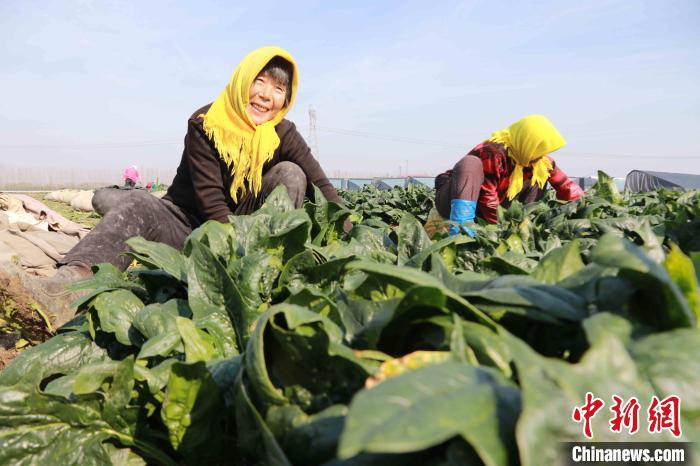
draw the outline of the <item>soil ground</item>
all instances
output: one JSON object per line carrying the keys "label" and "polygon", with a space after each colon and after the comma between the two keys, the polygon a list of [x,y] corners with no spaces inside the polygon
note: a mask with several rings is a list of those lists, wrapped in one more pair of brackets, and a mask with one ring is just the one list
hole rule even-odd
{"label": "soil ground", "polygon": [[52,336],[52,332],[37,308],[31,297],[26,294],[16,278],[0,272],[0,371],[19,353],[23,347],[38,345]]}
{"label": "soil ground", "polygon": [[[24,290],[16,278],[0,269],[0,371],[25,348],[39,344],[52,336],[52,332],[31,298]],[[99,222],[100,216],[94,212],[83,212],[72,209],[68,204],[43,199],[45,193],[28,193],[68,219],[92,228]]]}
{"label": "soil ground", "polygon": [[11,349],[7,350],[0,346],[0,372],[16,357],[17,353],[17,349]]}

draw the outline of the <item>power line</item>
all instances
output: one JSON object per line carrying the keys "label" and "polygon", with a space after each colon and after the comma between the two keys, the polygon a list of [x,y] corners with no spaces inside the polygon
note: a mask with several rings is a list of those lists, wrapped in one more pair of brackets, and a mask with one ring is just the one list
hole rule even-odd
{"label": "power line", "polygon": [[[318,143],[315,130],[322,131],[327,133],[381,140],[414,144],[445,147],[462,149],[466,153],[470,148],[466,144],[449,141],[441,141],[367,132],[357,130],[329,127],[322,127],[310,124],[310,142],[317,149]],[[158,141],[141,141],[138,142],[77,143],[67,144],[0,144],[0,149],[33,149],[90,148],[121,148],[182,145],[182,142]],[[700,159],[700,155],[647,155],[629,154],[566,152],[566,154],[583,158],[603,158],[624,159],[631,158],[641,160],[664,159],[691,160]],[[315,110],[312,116],[315,117]],[[312,117],[310,108],[310,118]]]}
{"label": "power line", "polygon": [[[568,155],[579,157],[594,157],[617,158],[633,158],[642,160],[647,159],[647,160],[656,159],[686,159],[690,160],[695,159],[700,159],[700,155],[698,156],[681,156],[659,155],[643,155],[621,154],[602,154],[582,153],[566,152],[567,156]],[[554,155],[556,158],[556,153]]]}
{"label": "power line", "polygon": [[[467,146],[462,143],[440,141],[412,138],[408,137],[387,135],[347,129],[327,127],[317,127],[318,130],[330,133],[374,139],[428,145],[447,147],[458,147],[463,149]],[[623,154],[612,154],[608,153],[602,154],[566,152],[567,154],[579,157],[600,157],[650,159],[664,158],[665,159],[699,159],[700,155],[694,156],[645,155]]]}
{"label": "power line", "polygon": [[413,138],[402,136],[395,136],[361,131],[327,127],[318,127],[318,130],[330,133],[367,138],[374,139],[417,144],[437,146],[448,147],[455,147],[464,148],[466,144],[461,144],[450,142]]}

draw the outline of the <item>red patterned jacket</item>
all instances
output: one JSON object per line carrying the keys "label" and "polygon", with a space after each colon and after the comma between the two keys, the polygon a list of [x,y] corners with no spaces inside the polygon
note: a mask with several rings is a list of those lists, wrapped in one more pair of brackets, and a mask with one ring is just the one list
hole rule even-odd
{"label": "red patterned jacket", "polygon": [[[487,141],[473,148],[468,154],[481,157],[484,173],[484,179],[479,196],[477,208],[477,215],[491,223],[497,223],[497,207],[507,200],[507,192],[509,185],[509,178],[515,167],[515,162],[507,156],[505,148],[502,144]],[[550,158],[553,167],[548,182],[555,190],[557,199],[569,201],[576,201],[584,194],[583,190],[560,169],[556,165],[555,161]],[[532,178],[532,168],[524,168],[524,181]]]}

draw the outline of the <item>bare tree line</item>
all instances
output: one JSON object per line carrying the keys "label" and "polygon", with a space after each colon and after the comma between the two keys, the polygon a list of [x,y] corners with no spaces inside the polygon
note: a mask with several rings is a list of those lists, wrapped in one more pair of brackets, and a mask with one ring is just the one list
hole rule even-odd
{"label": "bare tree line", "polygon": [[[0,165],[0,191],[23,190],[52,190],[66,188],[91,189],[104,186],[123,184],[123,170],[117,169],[73,169],[49,167],[21,167],[6,165]],[[169,185],[173,180],[175,173],[175,169],[166,169],[146,167],[139,169],[141,178],[141,185],[145,186],[149,181]]]}
{"label": "bare tree line", "polygon": [[[41,191],[69,188],[80,189],[93,189],[106,186],[123,184],[123,169],[104,168],[79,169],[47,167],[22,167],[0,164],[0,191],[34,190]],[[139,167],[141,178],[141,185],[145,186],[148,182],[156,182],[167,185],[171,183],[175,174],[175,169],[167,168]],[[330,178],[337,182],[337,187],[344,186],[348,179],[359,178],[377,179],[382,178],[398,178],[387,173],[383,176],[379,176],[375,173],[367,174],[357,171],[345,171],[335,170]],[[400,180],[407,177],[399,176]],[[422,174],[417,176],[427,176]]]}

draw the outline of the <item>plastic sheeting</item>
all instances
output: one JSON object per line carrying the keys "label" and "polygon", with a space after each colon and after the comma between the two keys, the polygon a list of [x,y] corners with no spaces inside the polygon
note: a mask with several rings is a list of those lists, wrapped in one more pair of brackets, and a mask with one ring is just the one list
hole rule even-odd
{"label": "plastic sheeting", "polygon": [[434,188],[435,184],[435,177],[408,177],[406,181],[406,186],[413,185],[422,185],[426,186],[430,188]]}
{"label": "plastic sheeting", "polygon": [[677,190],[700,189],[700,175],[674,173],[633,170],[627,176],[625,182],[625,190],[633,192],[647,192],[662,189]]}
{"label": "plastic sheeting", "polygon": [[366,179],[358,178],[351,178],[347,180],[347,190],[352,191],[360,190],[363,186],[367,185],[371,185],[374,181],[370,178],[364,178]]}
{"label": "plastic sheeting", "polygon": [[36,274],[48,276],[55,274],[55,265],[57,261],[61,260],[68,251],[77,244],[81,235],[88,231],[83,226],[70,221],[52,211],[42,203],[34,199],[28,199],[24,196],[15,197],[11,195],[0,193],[0,262],[8,261],[17,263]]}

